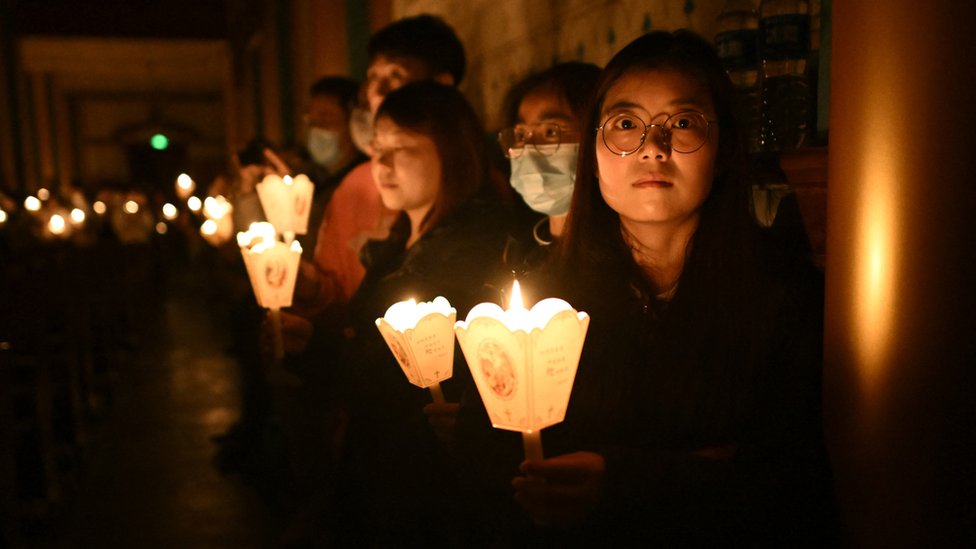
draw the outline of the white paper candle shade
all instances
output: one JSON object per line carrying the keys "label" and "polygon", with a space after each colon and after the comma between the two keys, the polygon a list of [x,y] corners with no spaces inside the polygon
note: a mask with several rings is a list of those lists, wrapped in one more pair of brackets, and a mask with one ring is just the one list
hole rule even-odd
{"label": "white paper candle shade", "polygon": [[437,297],[431,302],[402,301],[391,306],[382,318],[376,319],[376,325],[410,383],[419,387],[430,388],[451,377],[453,373],[454,343],[453,327],[456,320],[456,311],[444,297]]}
{"label": "white paper candle shade", "polygon": [[314,185],[305,174],[300,174],[295,177],[271,175],[266,176],[262,182],[256,185],[256,189],[267,219],[282,233],[306,234],[314,189]]}
{"label": "white paper candle shade", "polygon": [[550,298],[539,302],[530,311],[517,307],[504,311],[494,303],[482,303],[473,308],[465,321],[456,323],[455,330],[461,348],[492,423],[495,428],[524,432],[535,432],[564,420],[590,316],[583,312],[578,312],[562,299]]}
{"label": "white paper candle shade", "polygon": [[249,249],[241,248],[246,268],[257,300],[260,306],[271,309],[280,309],[291,305],[301,254],[301,248],[296,240],[290,246],[278,241],[270,245],[262,242]]}

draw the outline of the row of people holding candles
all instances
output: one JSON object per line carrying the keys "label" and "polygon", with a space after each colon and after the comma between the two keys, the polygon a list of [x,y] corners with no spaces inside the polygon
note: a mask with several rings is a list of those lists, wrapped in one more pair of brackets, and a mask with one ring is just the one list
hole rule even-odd
{"label": "row of people holding candles", "polygon": [[[313,190],[305,177],[269,177],[257,189],[270,223],[254,225],[237,236],[257,301],[270,311],[274,359],[280,362],[292,329],[314,327],[341,334],[342,344],[317,359],[328,372],[339,417],[335,460],[328,464],[324,490],[330,503],[322,517],[336,545],[563,546],[651,543],[666,545],[819,545],[830,542],[830,475],[819,417],[823,289],[817,271],[803,259],[784,252],[757,227],[748,206],[751,187],[733,114],[731,86],[710,44],[689,32],[652,32],[627,46],[582,85],[580,66],[555,68],[517,88],[510,128],[499,136],[512,168],[511,185],[543,219],[525,225],[508,189],[491,176],[478,117],[455,87],[433,82],[413,82],[388,93],[374,112],[369,171],[371,187],[387,209],[398,213],[387,237],[363,243],[360,255],[366,273],[349,301],[338,299],[311,321],[289,313],[304,275],[295,235],[308,231],[306,208]],[[519,283],[503,273],[524,270],[526,257],[533,271],[521,277],[533,306],[524,305]],[[585,89],[586,101],[573,101],[575,88]]]}

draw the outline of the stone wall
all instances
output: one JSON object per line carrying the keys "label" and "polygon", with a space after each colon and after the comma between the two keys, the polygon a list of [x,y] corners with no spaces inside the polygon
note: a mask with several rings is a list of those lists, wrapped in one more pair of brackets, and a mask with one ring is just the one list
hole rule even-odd
{"label": "stone wall", "polygon": [[461,89],[482,115],[488,128],[497,127],[502,98],[511,85],[530,72],[543,69],[556,62],[576,60],[604,65],[613,54],[633,39],[649,30],[689,28],[710,39],[714,35],[717,16],[723,5],[720,0],[393,0],[393,19],[424,13],[438,14],[456,29],[467,50],[469,70]]}

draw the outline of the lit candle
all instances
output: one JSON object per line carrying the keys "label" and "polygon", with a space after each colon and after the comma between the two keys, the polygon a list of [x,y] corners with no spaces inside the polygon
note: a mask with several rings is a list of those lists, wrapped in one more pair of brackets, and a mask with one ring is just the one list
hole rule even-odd
{"label": "lit candle", "polygon": [[200,198],[196,196],[190,196],[187,200],[187,205],[190,210],[194,212],[199,212],[202,207],[202,202]]}
{"label": "lit candle", "polygon": [[93,210],[96,214],[101,215],[105,214],[107,210],[106,203],[100,200],[98,200],[93,203]]}
{"label": "lit candle", "polygon": [[263,209],[267,218],[284,236],[287,242],[297,234],[301,235],[306,234],[313,194],[314,186],[306,175],[300,174],[293,178],[287,175],[282,177],[273,174],[265,177],[262,181],[256,185],[256,190]]}
{"label": "lit candle", "polygon": [[82,224],[86,218],[84,211],[79,208],[73,208],[70,213],[70,218],[73,224],[78,225]]}
{"label": "lit candle", "polygon": [[276,360],[281,360],[284,356],[280,319],[280,309],[291,305],[302,249],[298,242],[294,241],[287,245],[277,240],[274,228],[270,223],[252,223],[247,231],[237,233],[237,241],[240,246],[246,269],[257,301],[259,305],[270,310],[273,328],[274,346],[274,355]]}
{"label": "lit candle", "polygon": [[173,220],[177,218],[178,212],[176,206],[171,203],[165,203],[162,207],[162,211],[164,218],[168,220]]}
{"label": "lit candle", "polygon": [[36,197],[31,195],[25,198],[24,203],[25,209],[32,212],[36,212],[40,210],[41,206],[41,201]]}
{"label": "lit candle", "polygon": [[543,460],[540,430],[564,420],[589,320],[587,313],[577,311],[565,301],[555,298],[544,299],[527,311],[523,306],[518,281],[513,284],[511,303],[506,311],[494,303],[481,303],[472,308],[466,319],[455,324],[455,333],[494,428],[521,432],[527,460]]}
{"label": "lit candle", "polygon": [[431,302],[417,302],[413,299],[396,303],[389,307],[383,317],[375,320],[376,325],[410,383],[417,386],[429,389],[435,402],[445,402],[439,382],[449,379],[453,374],[454,338],[453,326],[456,320],[456,311],[444,297],[438,296]]}
{"label": "lit candle", "polygon": [[59,214],[53,214],[50,218],[48,224],[48,228],[50,232],[54,235],[58,236],[62,235],[65,231],[67,226],[64,217]]}
{"label": "lit candle", "polygon": [[232,205],[222,196],[218,195],[214,197],[208,197],[203,203],[203,212],[206,220],[201,227],[201,235],[211,244],[215,246],[221,245],[229,240],[233,233],[233,225],[232,216],[228,214],[233,210]]}
{"label": "lit candle", "polygon": [[195,183],[190,176],[182,172],[177,178],[176,185],[176,191],[177,195],[180,199],[185,200],[190,197],[195,189]]}

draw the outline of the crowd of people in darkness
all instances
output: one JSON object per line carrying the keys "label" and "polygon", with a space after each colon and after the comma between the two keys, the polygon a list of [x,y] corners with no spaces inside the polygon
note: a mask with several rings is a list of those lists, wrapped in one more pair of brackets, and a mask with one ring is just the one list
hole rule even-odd
{"label": "crowd of people in darkness", "polygon": [[[238,155],[229,187],[238,231],[264,216],[255,188],[263,176],[308,174],[316,188],[291,307],[272,323],[246,292],[237,292],[233,326],[245,392],[243,413],[232,429],[216,438],[217,465],[228,474],[243,472],[267,444],[283,447],[289,518],[280,544],[289,547],[558,547],[681,546],[819,547],[835,544],[831,474],[821,420],[823,277],[805,252],[758,223],[752,205],[754,176],[734,112],[734,89],[711,43],[688,30],[649,32],[623,47],[605,66],[566,61],[527,75],[510,89],[498,111],[504,128],[491,134],[458,87],[466,73],[465,49],[452,28],[437,16],[421,15],[394,21],[370,37],[365,83],[330,75],[309,90],[305,147],[298,155],[257,139]],[[543,430],[544,457],[526,457],[520,433],[494,427],[461,347],[454,348],[453,376],[440,384],[443,400],[409,382],[375,323],[397,301],[446,297],[461,321],[478,302],[507,305],[514,279],[533,300],[559,297],[590,318],[564,420]],[[274,330],[280,330],[285,360],[273,359]],[[243,267],[224,273],[247,285]],[[272,420],[278,430],[272,442],[267,426]]]}

